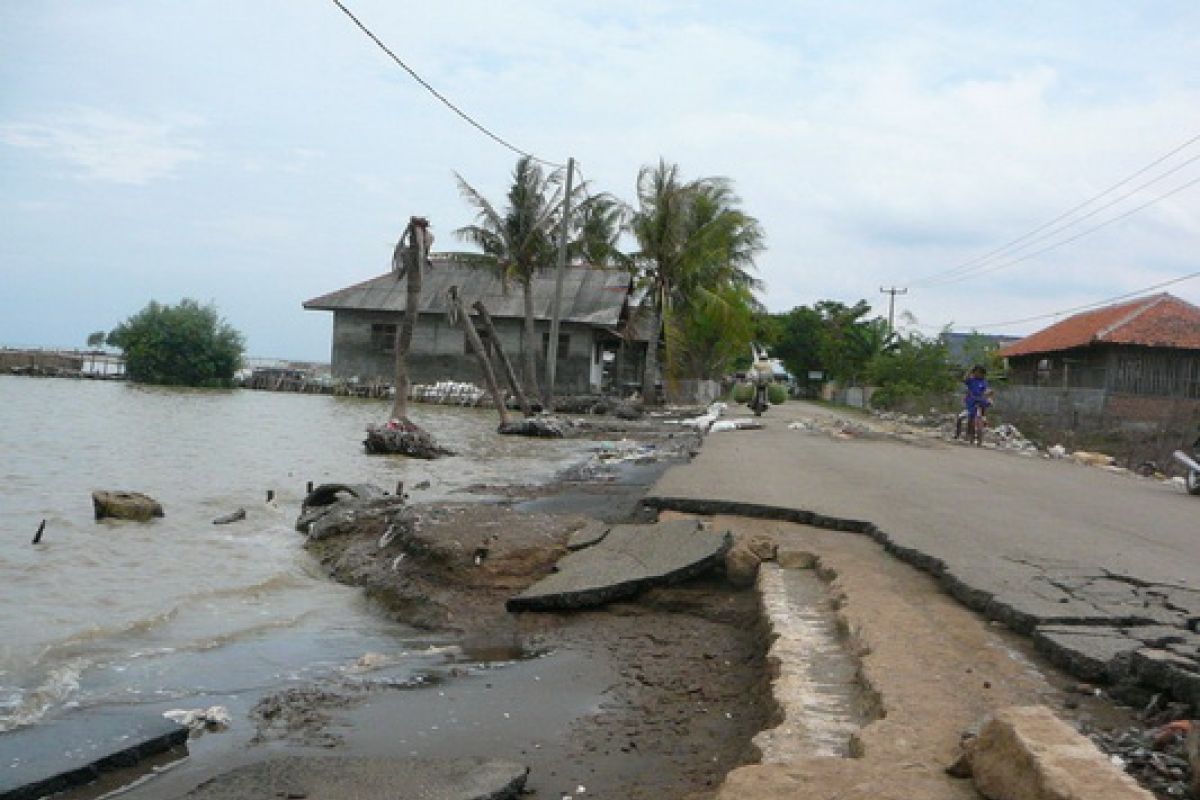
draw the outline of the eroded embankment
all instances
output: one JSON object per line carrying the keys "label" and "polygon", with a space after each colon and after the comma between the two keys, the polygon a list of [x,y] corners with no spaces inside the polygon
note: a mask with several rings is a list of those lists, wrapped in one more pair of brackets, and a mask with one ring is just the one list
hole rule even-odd
{"label": "eroded embankment", "polygon": [[[1081,679],[1110,687],[1114,695],[1142,705],[1154,694],[1162,694],[1200,710],[1200,665],[1196,655],[1200,640],[1196,619],[1187,620],[1181,607],[1172,603],[1171,592],[1194,591],[1183,587],[1155,586],[1121,575],[1080,575],[1052,580],[1053,587],[1061,596],[1062,614],[1041,618],[963,580],[941,560],[917,549],[901,545],[885,530],[870,521],[836,517],[800,509],[723,500],[652,496],[643,501],[650,508],[702,515],[727,514],[865,534],[882,546],[887,553],[932,575],[943,589],[967,607],[1003,624],[1018,633],[1031,637],[1036,647],[1057,666]],[[1088,606],[1087,595],[1101,596],[1113,587],[1134,595],[1143,612],[1114,617],[1097,608],[1093,613],[1071,611],[1073,605]]]}

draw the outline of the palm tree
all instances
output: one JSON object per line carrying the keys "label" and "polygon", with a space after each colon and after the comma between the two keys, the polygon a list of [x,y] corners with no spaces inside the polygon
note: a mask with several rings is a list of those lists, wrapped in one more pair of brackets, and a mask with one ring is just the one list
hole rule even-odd
{"label": "palm tree", "polygon": [[611,195],[606,193],[586,198],[573,212],[574,236],[568,245],[570,259],[594,267],[631,267],[630,258],[619,249],[618,242],[624,228],[627,208],[623,203]]}
{"label": "palm tree", "polygon": [[516,280],[522,287],[524,306],[523,382],[525,390],[533,396],[539,394],[536,367],[536,347],[533,293],[533,279],[538,271],[553,265],[556,251],[554,235],[561,204],[561,169],[545,174],[532,157],[524,156],[518,160],[513,173],[513,182],[507,196],[507,206],[502,213],[460,176],[456,175],[462,197],[476,209],[476,223],[456,230],[455,234],[463,240],[477,245],[497,270],[503,281]]}
{"label": "palm tree", "polygon": [[671,352],[682,343],[670,331],[690,312],[705,309],[711,314],[711,305],[738,301],[750,292],[727,292],[729,287],[753,290],[761,286],[750,274],[756,254],[763,249],[763,234],[757,220],[736,208],[740,202],[727,178],[706,178],[683,182],[677,165],[660,160],[657,165],[642,167],[637,180],[638,208],[631,214],[629,228],[639,246],[634,258],[639,267],[651,318],[650,337],[645,363],[642,392],[645,402],[653,402],[659,359],[659,340],[665,341],[667,364],[680,363]]}

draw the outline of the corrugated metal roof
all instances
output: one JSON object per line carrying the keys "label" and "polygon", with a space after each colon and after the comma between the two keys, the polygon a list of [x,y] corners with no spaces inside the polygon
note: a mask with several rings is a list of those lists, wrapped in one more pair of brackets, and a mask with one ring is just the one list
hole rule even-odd
{"label": "corrugated metal roof", "polygon": [[[468,307],[477,300],[482,300],[490,315],[497,318],[525,316],[521,284],[510,280],[506,292],[494,269],[434,255],[433,264],[422,271],[422,290],[418,308],[420,313],[445,314],[447,306],[447,289],[456,285]],[[608,326],[616,325],[629,289],[630,275],[622,270],[571,266],[566,268],[563,278],[561,321]],[[406,304],[406,279],[397,280],[390,272],[363,282],[305,301],[303,307],[310,310],[364,310],[403,312]],[[545,270],[538,273],[533,282],[534,314],[536,319],[550,319],[555,287],[555,270]]]}
{"label": "corrugated metal roof", "polygon": [[1172,295],[1164,293],[1075,315],[1044,329],[1000,350],[999,355],[1008,357],[1067,350],[1095,343],[1106,343],[1187,349],[1200,349],[1200,308]]}

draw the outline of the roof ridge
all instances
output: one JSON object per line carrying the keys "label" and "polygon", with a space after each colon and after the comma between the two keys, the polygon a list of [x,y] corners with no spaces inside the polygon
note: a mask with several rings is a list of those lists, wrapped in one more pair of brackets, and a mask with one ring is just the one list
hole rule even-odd
{"label": "roof ridge", "polygon": [[1093,341],[1101,341],[1120,328],[1131,323],[1148,310],[1152,308],[1171,296],[1167,293],[1160,293],[1141,300],[1139,305],[1127,315],[1106,327],[1099,329],[1093,337]]}

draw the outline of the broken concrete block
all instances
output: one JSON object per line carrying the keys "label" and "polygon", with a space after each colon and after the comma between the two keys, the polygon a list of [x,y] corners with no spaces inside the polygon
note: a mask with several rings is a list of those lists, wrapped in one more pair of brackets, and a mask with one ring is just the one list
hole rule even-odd
{"label": "broken concrete block", "polygon": [[976,789],[989,800],[1089,800],[1096,797],[1111,800],[1153,800],[1153,796],[1117,767],[1087,739],[1043,706],[1001,708],[985,722],[971,749],[971,772]]}
{"label": "broken concrete block", "polygon": [[557,571],[509,600],[506,605],[509,611],[566,609],[592,607],[633,596],[645,588],[679,581],[701,574],[719,564],[733,543],[731,534],[705,530],[695,519],[681,519],[649,525],[615,525],[598,544],[569,554],[558,562]]}

